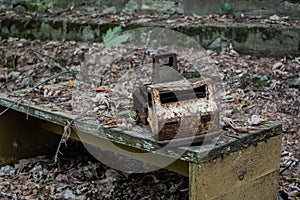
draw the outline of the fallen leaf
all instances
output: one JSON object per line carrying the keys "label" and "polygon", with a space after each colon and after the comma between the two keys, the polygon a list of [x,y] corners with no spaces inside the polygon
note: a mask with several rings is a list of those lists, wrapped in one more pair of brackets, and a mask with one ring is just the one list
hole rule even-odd
{"label": "fallen leaf", "polygon": [[147,112],[145,112],[143,113],[139,116],[141,119],[144,119],[148,117],[148,113]]}
{"label": "fallen leaf", "polygon": [[224,121],[225,126],[228,126],[234,130],[239,133],[245,133],[250,131],[250,127],[246,127],[236,126],[236,125],[231,118],[223,117],[225,118],[222,118],[223,123]]}
{"label": "fallen leaf", "polygon": [[7,186],[11,184],[9,181],[5,181],[5,182],[0,183],[0,185],[5,186]]}
{"label": "fallen leaf", "polygon": [[37,195],[38,191],[39,190],[35,189],[32,191],[32,195],[35,195],[33,196]]}
{"label": "fallen leaf", "polygon": [[224,121],[225,126],[230,126],[232,128],[235,126],[233,120],[230,118],[225,117],[223,118],[222,119],[223,123]]}
{"label": "fallen leaf", "polygon": [[272,66],[272,70],[275,70],[280,68],[283,64],[282,62],[278,62],[276,63]]}
{"label": "fallen leaf", "polygon": [[68,83],[69,81],[69,85],[71,88],[75,85],[74,84],[73,80],[69,79]]}
{"label": "fallen leaf", "polygon": [[67,121],[67,125],[64,126],[63,140],[60,142],[63,143],[66,145],[66,143],[68,140],[71,134],[71,130],[70,125],[71,122]]}
{"label": "fallen leaf", "polygon": [[248,122],[250,126],[254,125],[258,125],[265,120],[260,116],[258,115],[252,115],[252,116],[249,120],[248,118]]}
{"label": "fallen leaf", "polygon": [[30,195],[32,191],[33,190],[29,190],[25,192],[24,191],[23,195],[26,196]]}
{"label": "fallen leaf", "polygon": [[101,87],[102,86],[98,87],[94,90],[97,92],[110,92],[110,89],[109,88]]}
{"label": "fallen leaf", "polygon": [[250,128],[248,127],[244,127],[234,126],[236,127],[232,127],[236,132],[241,133],[246,133],[250,131]]}
{"label": "fallen leaf", "polygon": [[113,73],[117,73],[120,69],[121,68],[115,65],[112,65],[111,70]]}

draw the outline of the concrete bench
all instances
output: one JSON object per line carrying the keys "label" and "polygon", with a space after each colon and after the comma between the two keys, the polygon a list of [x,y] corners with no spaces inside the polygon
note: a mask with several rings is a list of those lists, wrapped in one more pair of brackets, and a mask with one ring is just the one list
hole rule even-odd
{"label": "concrete bench", "polygon": [[[163,147],[145,133],[140,133],[137,131],[125,131],[108,128],[100,128],[94,124],[82,123],[78,129],[80,132],[81,138],[84,137],[86,143],[116,152],[121,148],[127,151],[121,151],[118,153],[131,152],[141,152],[135,154],[134,158],[143,161],[147,162],[160,167],[159,159],[175,158],[180,150],[185,150],[182,155],[166,168],[189,177],[189,183],[190,199],[244,199],[276,199],[278,191],[278,183],[279,167],[281,151],[281,124],[274,122],[269,122],[260,126],[246,134],[231,135],[224,131],[219,138],[213,139],[216,144],[212,149],[205,146],[177,147],[171,147],[164,150],[149,154],[143,154],[143,152],[152,152]],[[7,163],[16,161],[21,158],[33,156],[46,153],[54,153],[52,149],[56,149],[60,137],[53,133],[62,134],[67,121],[71,121],[75,116],[59,111],[52,111],[44,106],[21,104],[12,105],[12,109],[0,117],[1,134],[0,135],[0,165]],[[14,100],[5,94],[0,94],[0,112],[10,106]],[[76,139],[80,139],[73,131],[70,138]],[[112,148],[111,141],[119,145]],[[26,120],[26,115],[31,116]]]}

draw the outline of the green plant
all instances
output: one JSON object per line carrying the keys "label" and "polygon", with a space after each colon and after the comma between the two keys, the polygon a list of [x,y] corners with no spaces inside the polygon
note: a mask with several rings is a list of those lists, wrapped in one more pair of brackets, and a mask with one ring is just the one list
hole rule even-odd
{"label": "green plant", "polygon": [[257,76],[252,78],[252,82],[255,86],[262,87],[267,85],[268,81],[268,77],[264,75],[265,76]]}
{"label": "green plant", "polygon": [[14,168],[11,168],[5,171],[4,173],[7,174],[13,171],[15,171],[19,169],[18,167]]}
{"label": "green plant", "polygon": [[231,14],[233,11],[232,3],[227,1],[221,0],[217,0],[223,4],[219,7],[219,10],[222,15],[223,14]]}
{"label": "green plant", "polygon": [[125,111],[121,111],[117,114],[120,116],[126,117],[135,118],[137,114],[135,111],[129,110],[123,110]]}
{"label": "green plant", "polygon": [[118,26],[113,29],[110,28],[103,37],[103,42],[105,46],[105,47],[109,48],[110,47],[123,47],[124,45],[123,43],[127,41],[129,37],[125,35],[121,35],[119,34],[123,31],[122,30],[121,26]]}
{"label": "green plant", "polygon": [[248,106],[247,104],[240,104],[237,108],[237,110],[242,111],[243,109],[244,108]]}
{"label": "green plant", "polygon": [[300,178],[288,178],[288,180],[293,180],[300,183]]}
{"label": "green plant", "polygon": [[55,184],[57,184],[57,182],[53,181],[49,181],[51,182],[48,182],[44,184],[37,188],[39,196],[40,195],[42,194],[42,190],[47,186]]}

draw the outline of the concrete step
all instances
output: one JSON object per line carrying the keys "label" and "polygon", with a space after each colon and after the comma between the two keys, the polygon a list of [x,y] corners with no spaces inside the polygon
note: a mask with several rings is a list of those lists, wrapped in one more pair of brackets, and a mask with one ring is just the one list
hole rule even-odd
{"label": "concrete step", "polygon": [[263,19],[252,19],[248,18],[241,20],[240,19],[211,17],[202,18],[196,17],[161,15],[129,15],[125,14],[115,15],[107,15],[83,13],[64,13],[55,16],[27,14],[19,14],[13,11],[3,11],[0,15],[0,35],[2,39],[10,37],[15,37],[46,40],[63,40],[90,41],[101,42],[102,37],[110,27],[118,26],[122,26],[124,31],[134,28],[149,26],[156,26],[174,29],[192,37],[201,44],[204,48],[220,50],[224,49],[231,43],[236,50],[242,54],[250,54],[260,56],[284,56],[289,55],[296,56],[300,55],[300,21],[290,21]]}

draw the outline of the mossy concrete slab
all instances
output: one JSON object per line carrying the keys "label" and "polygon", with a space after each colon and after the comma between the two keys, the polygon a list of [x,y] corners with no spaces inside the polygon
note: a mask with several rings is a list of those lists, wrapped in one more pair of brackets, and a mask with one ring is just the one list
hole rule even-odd
{"label": "mossy concrete slab", "polygon": [[[134,28],[149,26],[159,26],[173,29],[193,37],[197,41],[205,48],[209,48],[219,50],[227,46],[231,43],[238,52],[244,54],[250,54],[260,56],[283,56],[287,55],[300,56],[300,25],[289,26],[277,24],[258,23],[254,24],[233,23],[229,24],[221,23],[208,23],[193,25],[178,25],[175,23],[166,23],[162,20],[161,22],[155,23],[132,22],[122,23],[123,30],[128,30]],[[110,27],[119,26],[121,23],[113,23],[100,17],[97,22],[85,20],[68,20],[64,18],[58,18],[26,17],[18,16],[10,17],[1,15],[0,18],[0,34],[1,38],[15,37],[46,40],[64,40],[89,41],[102,42],[102,36]]]}
{"label": "mossy concrete slab", "polygon": [[[189,27],[180,27],[175,29],[194,38],[205,48],[210,48],[221,49],[227,46],[231,43],[236,50],[240,53],[245,54],[250,54],[260,56],[284,56],[289,54],[296,56],[300,54],[300,26],[289,27],[280,25],[256,24],[201,24],[201,25]],[[218,39],[219,39],[217,44],[211,45]]]}
{"label": "mossy concrete slab", "polygon": [[158,1],[152,0],[89,0],[85,1],[81,0],[74,1],[54,0],[38,0],[34,1],[26,0],[1,0],[0,9],[12,9],[24,11],[39,12],[49,11],[52,12],[61,11],[71,9],[77,11],[87,11],[93,13],[113,13],[117,12],[138,13],[167,13],[171,14],[178,13],[183,13],[187,15],[207,15],[212,13],[227,14],[232,14],[239,17],[242,13],[248,16],[269,16],[274,14],[279,15],[283,15],[300,18],[300,2],[296,0],[232,0],[162,0]]}
{"label": "mossy concrete slab", "polygon": [[275,14],[280,15],[288,16],[298,18],[300,17],[300,2],[296,1],[268,0],[228,0],[224,1],[218,0],[213,1],[211,0],[182,0],[183,8],[183,12],[188,15],[207,15],[213,13],[228,14],[232,14],[238,17],[242,14],[246,16],[270,16]]}

